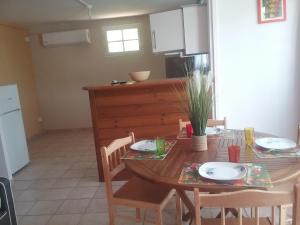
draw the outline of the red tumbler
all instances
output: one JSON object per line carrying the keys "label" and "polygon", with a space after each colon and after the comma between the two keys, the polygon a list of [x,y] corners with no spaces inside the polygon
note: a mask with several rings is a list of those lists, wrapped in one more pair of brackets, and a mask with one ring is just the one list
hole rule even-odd
{"label": "red tumbler", "polygon": [[232,146],[228,146],[228,154],[229,162],[238,163],[240,162],[240,146],[236,145],[230,145]]}

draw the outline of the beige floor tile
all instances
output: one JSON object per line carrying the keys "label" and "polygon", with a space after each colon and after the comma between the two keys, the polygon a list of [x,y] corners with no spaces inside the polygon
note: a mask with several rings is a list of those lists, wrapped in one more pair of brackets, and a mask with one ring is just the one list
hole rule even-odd
{"label": "beige floor tile", "polygon": [[51,216],[47,216],[49,215],[45,216],[23,216],[20,221],[19,224],[20,225],[46,225],[48,222]]}
{"label": "beige floor tile", "polygon": [[86,170],[85,177],[89,177],[92,176],[93,177],[97,177],[98,180],[98,170],[95,168],[90,168]]}
{"label": "beige floor tile", "polygon": [[67,170],[63,176],[63,178],[79,178],[84,177],[85,173],[86,173],[86,169],[69,169],[71,170]]}
{"label": "beige floor tile", "polygon": [[41,180],[37,180],[31,183],[33,184],[30,185],[30,189],[47,189],[52,188],[54,184],[56,181],[56,179],[43,179]]}
{"label": "beige floor tile", "polygon": [[83,187],[81,188],[76,188],[74,189],[68,194],[67,199],[80,199],[93,198],[93,197],[95,194],[97,190],[97,187]]}
{"label": "beige floor tile", "polygon": [[78,225],[80,220],[81,215],[79,214],[73,214],[69,215],[54,215],[50,220],[47,225]]}
{"label": "beige floor tile", "polygon": [[62,200],[66,199],[68,195],[71,191],[73,189],[69,188],[66,188],[62,189],[57,189],[43,190],[42,194],[40,196],[39,200]]}
{"label": "beige floor tile", "polygon": [[[46,133],[28,144],[31,158],[31,164],[14,176],[15,180],[14,196],[17,200],[16,206],[18,213],[25,216],[18,216],[21,225],[106,225],[109,223],[107,211],[106,195],[105,191],[104,184],[98,182],[98,173],[94,145],[92,129],[85,129],[81,130],[55,131]],[[164,219],[165,225],[170,225],[174,223],[175,214],[174,211],[174,201],[166,209],[164,213]],[[134,216],[135,209],[126,207],[118,207],[118,213]],[[116,218],[116,225],[125,225],[142,224]],[[117,191],[125,182],[113,182],[113,189]],[[154,216],[150,212],[149,217]]]}
{"label": "beige floor tile", "polygon": [[25,190],[30,187],[30,186],[32,183],[32,181],[28,181],[16,180],[18,181],[14,181],[12,185],[13,190]]}
{"label": "beige floor tile", "polygon": [[17,199],[18,198],[27,190],[12,190],[13,197],[16,202]]}
{"label": "beige floor tile", "polygon": [[[96,156],[94,152],[93,153],[88,155],[84,155],[81,157],[81,161],[84,162],[89,162],[94,163],[96,160]],[[91,165],[92,167],[92,164]]]}
{"label": "beige floor tile", "polygon": [[105,199],[92,199],[89,204],[89,205],[86,210],[87,213],[104,213],[108,211],[107,202],[107,200]]}
{"label": "beige floor tile", "polygon": [[20,216],[25,215],[26,215],[33,206],[36,203],[34,202],[16,202],[15,205],[16,215]]}
{"label": "beige floor tile", "polygon": [[98,177],[83,177],[83,179],[82,177],[77,185],[77,187],[100,187],[102,184],[103,186],[103,184],[99,182]]}
{"label": "beige floor tile", "polygon": [[44,172],[45,171],[33,171],[35,172],[29,171],[22,171],[18,172],[14,177],[14,180],[32,180],[39,179]]}
{"label": "beige floor tile", "polygon": [[127,181],[113,181],[112,184],[114,186],[119,186],[120,187],[127,183]]}
{"label": "beige floor tile", "polygon": [[[107,213],[87,213],[89,214],[85,214],[81,217],[79,225],[108,225],[109,223],[109,218]],[[121,218],[116,217],[116,225],[142,225],[141,221],[140,223],[128,220]],[[173,223],[172,225],[174,225]]]}
{"label": "beige floor tile", "polygon": [[93,162],[91,166],[91,169],[98,169],[98,167],[97,162]]}
{"label": "beige floor tile", "polygon": [[67,169],[55,169],[53,170],[49,170],[45,171],[43,174],[42,173],[40,177],[41,179],[54,178],[59,178],[63,176],[65,174],[66,170]]}
{"label": "beige floor tile", "polygon": [[97,199],[101,198],[99,199],[104,199],[105,198],[106,200],[107,195],[106,197],[106,192],[105,187],[99,187],[96,192],[93,198]]}
{"label": "beige floor tile", "polygon": [[16,201],[35,201],[39,200],[40,197],[42,193],[40,190],[27,190],[23,192],[23,193],[16,197]]}
{"label": "beige floor tile", "polygon": [[57,179],[53,186],[53,188],[71,188],[77,186],[77,185],[79,182],[80,178],[60,178],[62,179]]}
{"label": "beige floor tile", "polygon": [[20,224],[20,220],[21,220],[23,216],[20,216],[16,215],[16,219],[18,224]]}
{"label": "beige floor tile", "polygon": [[92,201],[89,199],[80,199],[76,200],[68,200],[64,201],[64,202],[57,211],[56,214],[64,214],[81,213],[85,213],[90,201]]}
{"label": "beige floor tile", "polygon": [[86,214],[81,217],[79,225],[107,225],[109,223],[108,214],[104,213],[89,213],[91,214]]}
{"label": "beige floor tile", "polygon": [[32,209],[28,212],[28,215],[51,215],[55,214],[55,213],[60,206],[62,205],[63,201],[59,200],[61,201],[40,201],[36,202]]}
{"label": "beige floor tile", "polygon": [[70,168],[73,169],[87,169],[91,167],[92,163],[93,162],[78,162],[80,163],[76,163]]}

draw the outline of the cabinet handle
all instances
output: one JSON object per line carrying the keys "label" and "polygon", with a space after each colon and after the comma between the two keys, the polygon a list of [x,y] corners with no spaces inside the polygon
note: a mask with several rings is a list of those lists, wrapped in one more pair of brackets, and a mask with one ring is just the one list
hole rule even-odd
{"label": "cabinet handle", "polygon": [[156,41],[156,35],[155,31],[152,31],[152,35],[153,39],[152,37],[153,41],[153,47],[155,50],[157,46]]}

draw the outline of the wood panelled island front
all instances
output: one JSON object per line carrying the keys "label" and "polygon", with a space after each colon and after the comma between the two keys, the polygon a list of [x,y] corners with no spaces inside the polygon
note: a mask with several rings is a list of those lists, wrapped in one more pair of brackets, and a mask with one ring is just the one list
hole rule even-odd
{"label": "wood panelled island front", "polygon": [[187,119],[186,115],[183,113],[180,101],[175,90],[183,92],[183,80],[160,80],[158,81],[150,81],[132,84],[131,85],[109,86],[85,87],[83,89],[89,92],[90,105],[92,118],[98,167],[100,181],[103,181],[102,163],[101,162],[100,147],[109,144],[113,139],[120,138],[127,136],[130,131],[134,131],[136,139],[145,138],[154,138],[158,136],[165,137],[175,137],[178,132],[178,119]]}

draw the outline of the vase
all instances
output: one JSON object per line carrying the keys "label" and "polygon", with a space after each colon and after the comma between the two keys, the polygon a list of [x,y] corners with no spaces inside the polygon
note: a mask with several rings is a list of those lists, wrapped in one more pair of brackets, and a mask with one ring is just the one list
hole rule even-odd
{"label": "vase", "polygon": [[207,137],[206,135],[200,136],[194,136],[193,134],[192,139],[192,149],[195,151],[206,151],[208,150],[207,141]]}

